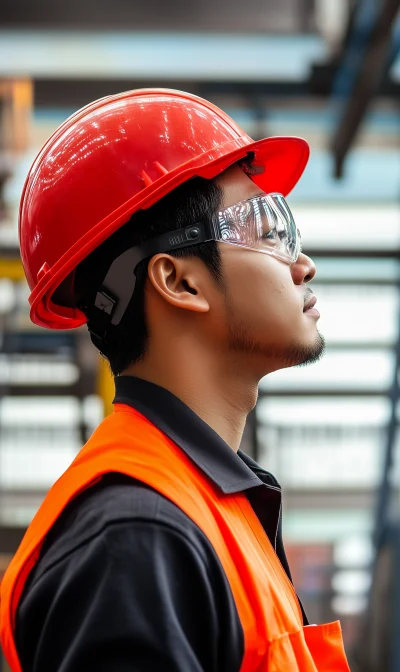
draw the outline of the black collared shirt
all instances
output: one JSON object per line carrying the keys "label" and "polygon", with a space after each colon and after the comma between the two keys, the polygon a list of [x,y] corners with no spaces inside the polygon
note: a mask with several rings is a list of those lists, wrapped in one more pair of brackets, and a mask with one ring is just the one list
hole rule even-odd
{"label": "black collared shirt", "polygon": [[[112,473],[81,494],[69,504],[45,540],[40,558],[28,580],[17,613],[16,641],[23,672],[147,672],[161,669],[165,672],[233,672],[240,669],[244,650],[243,631],[228,581],[215,551],[202,531],[173,503],[149,487],[124,475]],[[116,378],[116,402],[128,404],[140,412],[177,444],[204,473],[225,493],[245,492],[289,576],[289,571],[281,536],[281,491],[276,479],[241,451],[236,454],[215,432],[181,401],[165,389],[133,377]]]}

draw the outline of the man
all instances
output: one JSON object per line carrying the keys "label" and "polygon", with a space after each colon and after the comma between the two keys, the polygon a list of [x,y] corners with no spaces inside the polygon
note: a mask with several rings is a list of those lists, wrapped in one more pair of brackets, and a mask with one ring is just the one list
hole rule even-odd
{"label": "man", "polygon": [[271,138],[254,143],[228,116],[208,102],[188,94],[164,90],[138,90],[96,101],[66,121],[52,136],[35,161],[25,184],[20,213],[21,254],[30,287],[31,317],[38,324],[52,328],[70,328],[87,322],[93,343],[108,360],[116,379],[115,411],[99,427],[68,470],[52,488],[28,530],[2,585],[2,644],[13,671],[52,672],[157,670],[183,672],[287,670],[313,672],[348,670],[338,623],[310,627],[293,588],[281,538],[281,493],[276,479],[239,450],[247,415],[256,404],[258,382],[264,375],[281,368],[318,360],[325,344],[317,329],[316,301],[308,285],[315,275],[315,264],[301,252],[300,237],[284,197],[298,181],[308,159],[308,145],[300,138]]}

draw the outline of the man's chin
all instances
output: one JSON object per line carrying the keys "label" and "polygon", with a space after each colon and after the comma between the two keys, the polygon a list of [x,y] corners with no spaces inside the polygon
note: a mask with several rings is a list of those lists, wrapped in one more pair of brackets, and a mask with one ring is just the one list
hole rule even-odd
{"label": "man's chin", "polygon": [[303,367],[315,363],[321,359],[326,349],[326,345],[324,337],[319,332],[313,344],[301,346],[301,345],[294,347],[292,351],[289,351],[288,358],[291,363],[287,366],[294,366]]}
{"label": "man's chin", "polygon": [[247,331],[245,327],[238,328],[235,324],[235,329],[231,329],[229,346],[231,351],[237,352],[248,355],[254,355],[258,358],[261,358],[268,367],[268,372],[262,374],[270,373],[277,370],[297,366],[306,366],[320,360],[325,350],[325,339],[318,331],[312,343],[295,343],[291,346],[289,345],[283,346],[265,345],[252,339]]}
{"label": "man's chin", "polygon": [[274,366],[272,370],[276,371],[281,369],[295,367],[304,367],[315,363],[321,359],[325,351],[326,346],[324,337],[318,333],[317,337],[312,344],[296,344],[287,347],[281,351],[276,350],[273,354],[271,349],[268,354],[269,361],[274,360]]}

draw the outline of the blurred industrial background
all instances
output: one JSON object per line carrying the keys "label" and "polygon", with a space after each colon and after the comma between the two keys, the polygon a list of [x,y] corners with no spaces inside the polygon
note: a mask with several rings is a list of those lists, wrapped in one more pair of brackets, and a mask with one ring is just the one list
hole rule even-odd
{"label": "blurred industrial background", "polygon": [[303,237],[305,251],[317,262],[317,276],[313,286],[321,313],[319,327],[328,344],[324,360],[308,368],[286,369],[262,381],[258,406],[250,418],[242,446],[279,479],[284,491],[284,534],[295,582],[311,623],[341,619],[348,656],[354,672],[400,672],[400,571],[399,464],[400,250],[400,52],[399,0],[206,0],[91,1],[3,0],[0,12],[0,577],[48,488],[64,470],[111,405],[113,385],[109,373],[91,345],[85,329],[69,332],[50,332],[29,323],[28,292],[18,254],[17,210],[24,178],[37,151],[56,127],[76,109],[102,96],[137,87],[159,86],[191,91],[223,107],[254,139],[274,135],[301,135],[312,144],[310,165],[289,199]]}

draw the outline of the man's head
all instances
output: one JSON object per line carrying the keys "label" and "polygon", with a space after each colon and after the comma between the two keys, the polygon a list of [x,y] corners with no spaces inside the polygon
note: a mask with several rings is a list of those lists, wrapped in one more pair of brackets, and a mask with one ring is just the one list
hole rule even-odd
{"label": "man's head", "polygon": [[[302,253],[295,263],[290,264],[273,256],[222,242],[210,241],[179,250],[158,253],[140,263],[136,271],[136,284],[134,294],[120,324],[109,328],[102,350],[109,360],[114,374],[120,374],[152,354],[154,348],[163,350],[163,356],[169,357],[178,343],[196,352],[205,349],[228,363],[238,358],[260,376],[277,369],[316,360],[322,353],[324,343],[316,328],[316,317],[304,312],[305,301],[310,294],[306,284],[315,276],[315,265]],[[218,211],[260,194],[260,189],[250,177],[252,171],[250,159],[235,164],[213,179],[193,178],[177,188],[150,208],[137,213],[79,266],[75,275],[75,293],[78,305],[89,313],[97,292],[113,260],[124,251],[167,232],[201,222],[218,223]]]}

